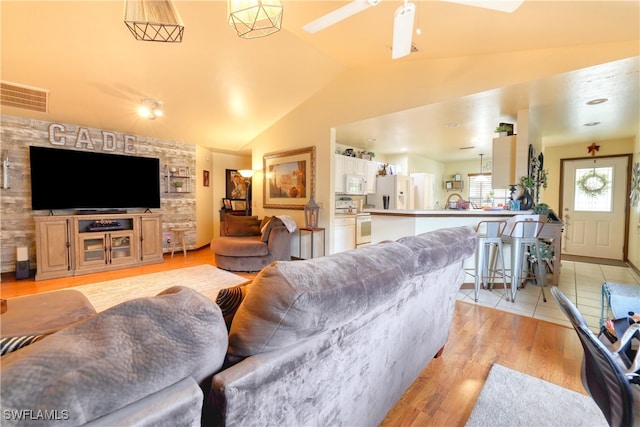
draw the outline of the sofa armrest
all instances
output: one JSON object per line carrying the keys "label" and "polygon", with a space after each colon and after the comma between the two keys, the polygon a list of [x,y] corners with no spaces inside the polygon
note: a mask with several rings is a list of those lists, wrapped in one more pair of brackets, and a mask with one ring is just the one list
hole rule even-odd
{"label": "sofa armrest", "polygon": [[184,426],[195,427],[200,426],[203,401],[203,392],[193,378],[189,377],[170,386],[122,408],[107,415],[87,423],[86,427],[135,426],[139,427],[174,426]]}
{"label": "sofa armrest", "polygon": [[291,255],[291,244],[292,236],[285,226],[277,226],[272,229],[267,244],[270,253],[273,257],[274,260],[281,260],[290,259]]}

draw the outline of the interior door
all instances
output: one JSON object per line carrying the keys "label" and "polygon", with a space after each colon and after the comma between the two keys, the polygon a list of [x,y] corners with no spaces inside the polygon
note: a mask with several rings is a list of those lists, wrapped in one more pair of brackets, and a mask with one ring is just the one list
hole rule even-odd
{"label": "interior door", "polygon": [[563,254],[620,260],[624,257],[625,234],[627,219],[626,208],[628,180],[628,156],[595,158],[571,160],[563,160],[563,181],[562,214],[565,227],[562,250]]}

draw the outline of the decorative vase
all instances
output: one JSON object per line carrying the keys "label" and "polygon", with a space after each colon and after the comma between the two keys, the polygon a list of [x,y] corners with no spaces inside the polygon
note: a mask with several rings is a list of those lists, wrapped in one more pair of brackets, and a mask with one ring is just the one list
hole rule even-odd
{"label": "decorative vase", "polygon": [[533,197],[531,194],[531,190],[529,189],[524,189],[524,190],[523,194],[517,199],[521,202],[520,206],[520,210],[530,210],[533,206],[534,202]]}

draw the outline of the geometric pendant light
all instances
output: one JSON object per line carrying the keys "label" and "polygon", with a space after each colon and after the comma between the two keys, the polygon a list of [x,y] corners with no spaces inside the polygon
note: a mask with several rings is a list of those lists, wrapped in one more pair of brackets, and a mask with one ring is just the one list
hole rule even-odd
{"label": "geometric pendant light", "polygon": [[282,19],[282,13],[283,9],[280,0],[228,0],[228,22],[234,29],[239,37],[249,39],[267,36],[280,30]]}
{"label": "geometric pendant light", "polygon": [[184,26],[180,17],[170,0],[125,0],[124,15],[124,22],[134,37],[138,40],[146,41],[169,42],[181,42],[184,31]]}

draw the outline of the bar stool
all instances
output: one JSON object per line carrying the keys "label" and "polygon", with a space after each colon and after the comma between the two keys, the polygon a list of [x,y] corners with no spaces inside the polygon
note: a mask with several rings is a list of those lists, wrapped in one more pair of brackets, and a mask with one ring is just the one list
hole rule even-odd
{"label": "bar stool", "polygon": [[[480,283],[484,289],[493,289],[493,285],[496,274],[500,274],[502,278],[505,291],[507,293],[506,277],[504,263],[502,235],[507,223],[504,221],[480,221],[476,227],[476,231],[478,233],[478,246],[476,252],[475,275],[475,301],[478,302]],[[499,259],[500,263],[499,270],[496,269],[496,264]]]}
{"label": "bar stool", "polygon": [[539,235],[545,223],[540,221],[526,220],[515,222],[508,236],[503,237],[504,242],[511,244],[511,302],[515,302],[517,291],[521,283],[529,275],[523,273],[523,271],[527,254],[532,254],[532,249],[535,249],[535,261],[537,268],[537,276],[536,281],[541,287],[543,298],[546,303],[546,297],[543,289],[546,284],[545,262],[537,255],[542,253],[541,250]]}
{"label": "bar stool", "polygon": [[179,236],[184,256],[185,257],[187,256],[185,236],[184,232],[190,229],[189,227],[175,227],[170,229],[171,235],[171,257],[173,257],[176,243]]}

